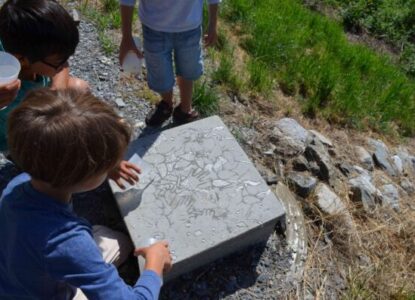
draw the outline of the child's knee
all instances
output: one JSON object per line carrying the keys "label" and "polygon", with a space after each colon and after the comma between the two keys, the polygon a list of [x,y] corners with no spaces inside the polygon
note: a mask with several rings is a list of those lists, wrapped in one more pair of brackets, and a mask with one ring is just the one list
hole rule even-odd
{"label": "child's knee", "polygon": [[70,77],[69,80],[68,84],[68,88],[75,89],[86,92],[90,90],[90,88],[89,84],[85,81],[81,79],[74,77]]}

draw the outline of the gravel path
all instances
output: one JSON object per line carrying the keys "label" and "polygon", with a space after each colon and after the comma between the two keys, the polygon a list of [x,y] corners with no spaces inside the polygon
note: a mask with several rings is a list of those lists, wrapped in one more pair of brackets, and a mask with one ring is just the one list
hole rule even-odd
{"label": "gravel path", "polygon": [[[274,233],[265,244],[252,247],[203,267],[166,284],[163,288],[160,299],[278,299],[294,288],[286,279],[291,265],[291,254],[286,250],[284,238]],[[80,25],[81,40],[76,53],[70,62],[72,74],[88,81],[94,93],[118,109],[120,113],[136,127],[135,135],[140,135],[144,118],[149,109],[149,105],[145,100],[137,98],[136,93],[145,82],[138,80],[129,85],[120,79],[118,60],[116,56],[107,57],[100,48],[96,31],[92,24],[82,21]],[[122,225],[121,219],[107,184],[92,192],[76,195],[74,201],[74,208],[78,214],[86,218],[93,224],[101,224],[120,229]],[[3,158],[0,162],[0,188],[4,186],[18,171]],[[134,282],[136,271],[136,262],[132,259],[127,269],[126,279],[129,283]]]}

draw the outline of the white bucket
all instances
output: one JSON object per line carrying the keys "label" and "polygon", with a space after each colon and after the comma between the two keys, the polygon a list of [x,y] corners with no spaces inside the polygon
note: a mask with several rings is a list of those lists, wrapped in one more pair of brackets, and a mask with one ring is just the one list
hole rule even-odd
{"label": "white bucket", "polygon": [[[134,51],[129,51],[124,58],[122,65],[122,68],[125,73],[128,73],[133,74],[139,76],[141,75],[143,66],[144,60],[143,58],[139,58]],[[134,41],[136,46],[138,50],[142,51],[142,45],[141,41],[138,37],[134,37]]]}

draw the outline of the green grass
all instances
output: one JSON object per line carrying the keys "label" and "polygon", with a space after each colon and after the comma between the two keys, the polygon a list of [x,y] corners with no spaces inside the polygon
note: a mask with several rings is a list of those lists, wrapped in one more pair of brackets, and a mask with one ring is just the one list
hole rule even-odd
{"label": "green grass", "polygon": [[212,72],[211,77],[212,81],[225,85],[231,89],[235,92],[240,92],[242,88],[242,81],[240,77],[238,77],[236,71],[234,70],[233,51],[230,52],[226,51],[222,51],[219,56],[219,64],[217,68]]}
{"label": "green grass", "polygon": [[356,127],[368,127],[385,132],[398,125],[401,135],[415,135],[415,82],[410,79],[385,56],[381,56],[363,46],[348,43],[344,34],[342,25],[303,7],[300,1],[290,0],[264,0],[257,2],[246,0],[228,0],[223,5],[223,17],[232,24],[240,26],[245,35],[241,43],[252,59],[251,65],[248,69],[252,87],[265,91],[271,88],[274,77],[284,92],[303,98],[303,111],[310,116],[319,114],[332,121]]}
{"label": "green grass", "polygon": [[193,98],[192,100],[195,107],[202,116],[209,116],[218,113],[219,105],[219,98],[215,90],[211,87],[204,81],[199,80],[195,82],[194,87]]}
{"label": "green grass", "polygon": [[313,1],[324,3],[332,6],[340,10],[340,14],[343,19],[343,23],[346,29],[353,32],[358,32],[366,31],[375,37],[386,41],[395,47],[400,53],[400,59],[402,68],[409,74],[415,77],[415,0],[317,0]]}
{"label": "green grass", "polygon": [[113,54],[117,49],[118,45],[117,45],[110,39],[108,33],[105,31],[112,29],[119,29],[121,26],[121,18],[119,10],[119,5],[117,0],[100,0],[101,8],[96,7],[91,4],[88,0],[86,0],[81,3],[80,8],[82,13],[95,24],[98,32],[98,37],[101,45],[104,51],[108,55]]}

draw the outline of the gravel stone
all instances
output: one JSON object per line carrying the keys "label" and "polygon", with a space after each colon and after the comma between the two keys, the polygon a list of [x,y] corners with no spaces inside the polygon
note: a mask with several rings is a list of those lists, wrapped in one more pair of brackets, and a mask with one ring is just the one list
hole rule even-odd
{"label": "gravel stone", "polygon": [[306,197],[314,190],[316,186],[318,181],[315,177],[303,175],[299,173],[289,173],[287,177],[288,184],[293,191],[300,196],[305,198]]}

